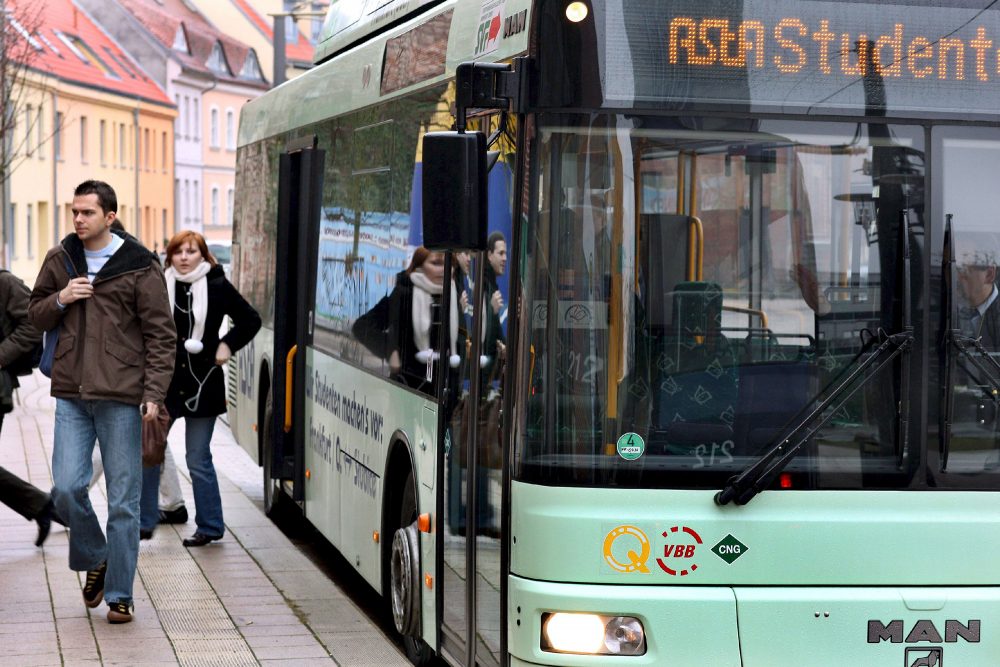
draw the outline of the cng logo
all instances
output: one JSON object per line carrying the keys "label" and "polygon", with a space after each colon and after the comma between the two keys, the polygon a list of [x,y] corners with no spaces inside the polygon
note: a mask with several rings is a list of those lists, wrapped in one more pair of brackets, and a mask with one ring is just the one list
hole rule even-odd
{"label": "cng logo", "polygon": [[746,552],[748,548],[732,535],[728,534],[727,536],[712,548],[712,552],[728,563],[731,564]]}

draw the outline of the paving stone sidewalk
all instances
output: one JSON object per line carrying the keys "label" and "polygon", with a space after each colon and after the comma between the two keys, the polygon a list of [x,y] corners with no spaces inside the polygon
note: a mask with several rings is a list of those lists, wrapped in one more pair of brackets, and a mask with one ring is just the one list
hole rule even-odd
{"label": "paving stone sidewalk", "polygon": [[[152,540],[141,542],[138,573],[134,586],[135,620],[127,625],[108,625],[105,604],[89,611],[81,600],[82,576],[68,569],[68,534],[57,524],[42,549],[33,546],[37,526],[0,504],[0,664],[5,666],[190,665],[327,665],[392,667],[409,664],[396,647],[321,570],[302,554],[261,511],[261,472],[235,441],[221,420],[213,438],[212,451],[220,482],[227,533],[222,541],[199,549],[185,549],[180,542],[193,531],[193,499],[184,461],[181,424],[172,429],[170,445],[179,466],[191,519],[187,525],[158,527]],[[5,417],[0,435],[0,465],[45,490],[50,488],[54,406],[47,379],[37,374],[23,379],[19,405]],[[91,500],[103,523],[108,509],[102,483],[91,491]]]}

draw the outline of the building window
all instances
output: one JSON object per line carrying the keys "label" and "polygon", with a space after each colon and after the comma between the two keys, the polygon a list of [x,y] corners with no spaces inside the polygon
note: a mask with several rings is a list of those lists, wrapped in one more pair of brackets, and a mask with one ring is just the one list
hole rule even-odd
{"label": "building window", "polygon": [[174,229],[180,229],[182,225],[179,217],[182,210],[181,201],[181,194],[180,179],[175,178],[174,199]]}
{"label": "building window", "polygon": [[33,204],[27,204],[26,209],[26,231],[27,253],[29,258],[34,256],[33,249]]}
{"label": "building window", "polygon": [[[298,37],[298,31],[296,23],[293,16],[287,16],[285,19],[285,36],[288,43],[293,43],[297,41]],[[283,0],[283,6],[284,12],[293,12],[300,3],[296,0]]]}
{"label": "building window", "polygon": [[124,123],[119,124],[118,157],[118,163],[120,168],[125,168],[126,135],[126,128]]}
{"label": "building window", "polygon": [[99,123],[99,149],[101,166],[106,166],[106,120],[102,119]]}
{"label": "building window", "polygon": [[144,167],[147,171],[150,170],[152,162],[154,161],[151,155],[150,131],[147,127],[144,131],[144,159],[143,163]]}
{"label": "building window", "polygon": [[210,137],[211,145],[214,149],[219,147],[219,110],[213,106],[210,111]]}
{"label": "building window", "polygon": [[88,153],[88,148],[87,133],[88,125],[86,116],[80,116],[80,159],[82,163],[86,164],[88,161],[87,157]]}
{"label": "building window", "polygon": [[82,62],[86,64],[91,65],[103,73],[105,77],[117,80],[120,80],[120,76],[105,63],[89,45],[78,36],[64,33],[54,29],[53,31]]}
{"label": "building window", "polygon": [[25,117],[25,138],[24,142],[26,155],[31,156],[33,152],[32,143],[32,129],[34,116],[32,105],[26,105],[24,117]]}
{"label": "building window", "polygon": [[39,51],[42,51],[42,46],[25,28],[19,21],[12,17],[8,17],[8,21],[23,38],[34,48]]}
{"label": "building window", "polygon": [[178,25],[172,46],[173,49],[186,54],[190,54],[190,51],[183,23]]}
{"label": "building window", "polygon": [[254,51],[251,49],[247,55],[240,73],[241,78],[254,81],[265,81],[260,68],[259,62]]}
{"label": "building window", "polygon": [[212,188],[211,195],[211,210],[210,214],[211,223],[214,227],[219,225],[219,189],[217,186]]}
{"label": "building window", "polygon": [[226,219],[224,224],[230,225],[233,223],[234,203],[234,190],[231,186],[227,191],[227,198]]}
{"label": "building window", "polygon": [[9,241],[12,258],[18,258],[17,245],[17,205],[14,203],[10,203],[10,237]]}
{"label": "building window", "polygon": [[221,43],[217,41],[214,45],[211,53],[205,64],[209,69],[223,76],[233,76],[226,60],[224,52]]}
{"label": "building window", "polygon": [[36,126],[37,127],[36,136],[36,145],[38,148],[38,154],[40,159],[45,159],[45,153],[42,148],[44,144],[44,123],[43,106],[38,106]]}
{"label": "building window", "polygon": [[183,201],[184,227],[190,225],[191,219],[191,192],[190,181],[186,179],[184,181],[184,186],[182,191]]}
{"label": "building window", "polygon": [[161,159],[161,169],[165,174],[167,170],[167,164],[168,142],[167,133],[165,130],[162,134]]}
{"label": "building window", "polygon": [[[314,16],[311,20],[311,42],[315,45],[320,39],[324,22],[324,18],[321,16]],[[313,2],[311,8],[314,13],[321,13],[327,9],[325,3],[319,2]]]}
{"label": "building window", "polygon": [[161,238],[163,242],[163,250],[165,251],[167,243],[169,238],[168,233],[168,211],[165,207],[163,210],[162,208],[161,225]]}
{"label": "building window", "polygon": [[235,114],[233,109],[226,109],[226,147],[230,150],[235,150],[236,146],[235,129]]}
{"label": "building window", "polygon": [[62,160],[62,128],[64,121],[64,116],[62,112],[56,112],[56,125],[54,129],[53,142],[55,160]]}
{"label": "building window", "polygon": [[200,130],[201,128],[200,103],[199,98],[193,98],[193,124],[194,122],[192,133],[195,140],[200,140],[202,134]]}

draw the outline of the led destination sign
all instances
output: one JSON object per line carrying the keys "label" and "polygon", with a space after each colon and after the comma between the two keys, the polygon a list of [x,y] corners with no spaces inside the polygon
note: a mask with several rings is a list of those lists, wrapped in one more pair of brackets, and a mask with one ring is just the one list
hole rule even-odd
{"label": "led destination sign", "polygon": [[879,77],[908,76],[917,79],[932,78],[963,81],[968,78],[985,83],[1000,78],[1000,52],[984,26],[978,26],[970,39],[909,34],[904,23],[894,23],[891,34],[874,35],[866,32],[832,31],[830,19],[819,19],[813,26],[798,18],[782,17],[773,28],[758,20],[744,20],[737,23],[728,19],[675,17],[669,23],[668,60],[671,65],[687,65],[761,69],[771,67],[783,74],[795,74],[805,71],[824,76],[835,75],[858,77],[871,70]]}
{"label": "led destination sign", "polygon": [[[593,22],[576,28],[541,20],[539,61],[546,80],[539,93],[540,106],[676,109],[693,109],[705,105],[748,111],[896,115],[940,114],[994,116],[1000,112],[1000,4],[989,0],[882,0],[878,2],[806,0],[632,0],[625,3],[592,1]],[[545,56],[557,48],[579,60]]]}

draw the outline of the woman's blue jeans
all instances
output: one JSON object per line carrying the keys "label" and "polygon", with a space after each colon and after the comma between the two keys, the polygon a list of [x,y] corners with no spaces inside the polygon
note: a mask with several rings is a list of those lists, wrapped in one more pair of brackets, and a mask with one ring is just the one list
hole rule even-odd
{"label": "woman's blue jeans", "polygon": [[[69,568],[78,571],[93,570],[107,560],[104,599],[108,602],[131,602],[139,548],[139,503],[141,476],[141,417],[138,406],[109,400],[89,400],[56,398],[53,458],[53,501],[59,513],[67,522],[69,529]],[[95,439],[99,444],[104,465],[108,504],[107,537],[103,532],[89,498],[89,484],[92,474],[92,455]]]}
{"label": "woman's blue jeans", "polygon": [[[217,476],[213,464],[210,445],[217,417],[185,417],[185,442],[187,467],[191,478],[195,503],[195,520],[197,532],[216,538],[221,537],[224,533],[223,511]],[[152,531],[156,526],[159,518],[158,503],[158,494],[161,466],[143,467],[140,529]]]}

